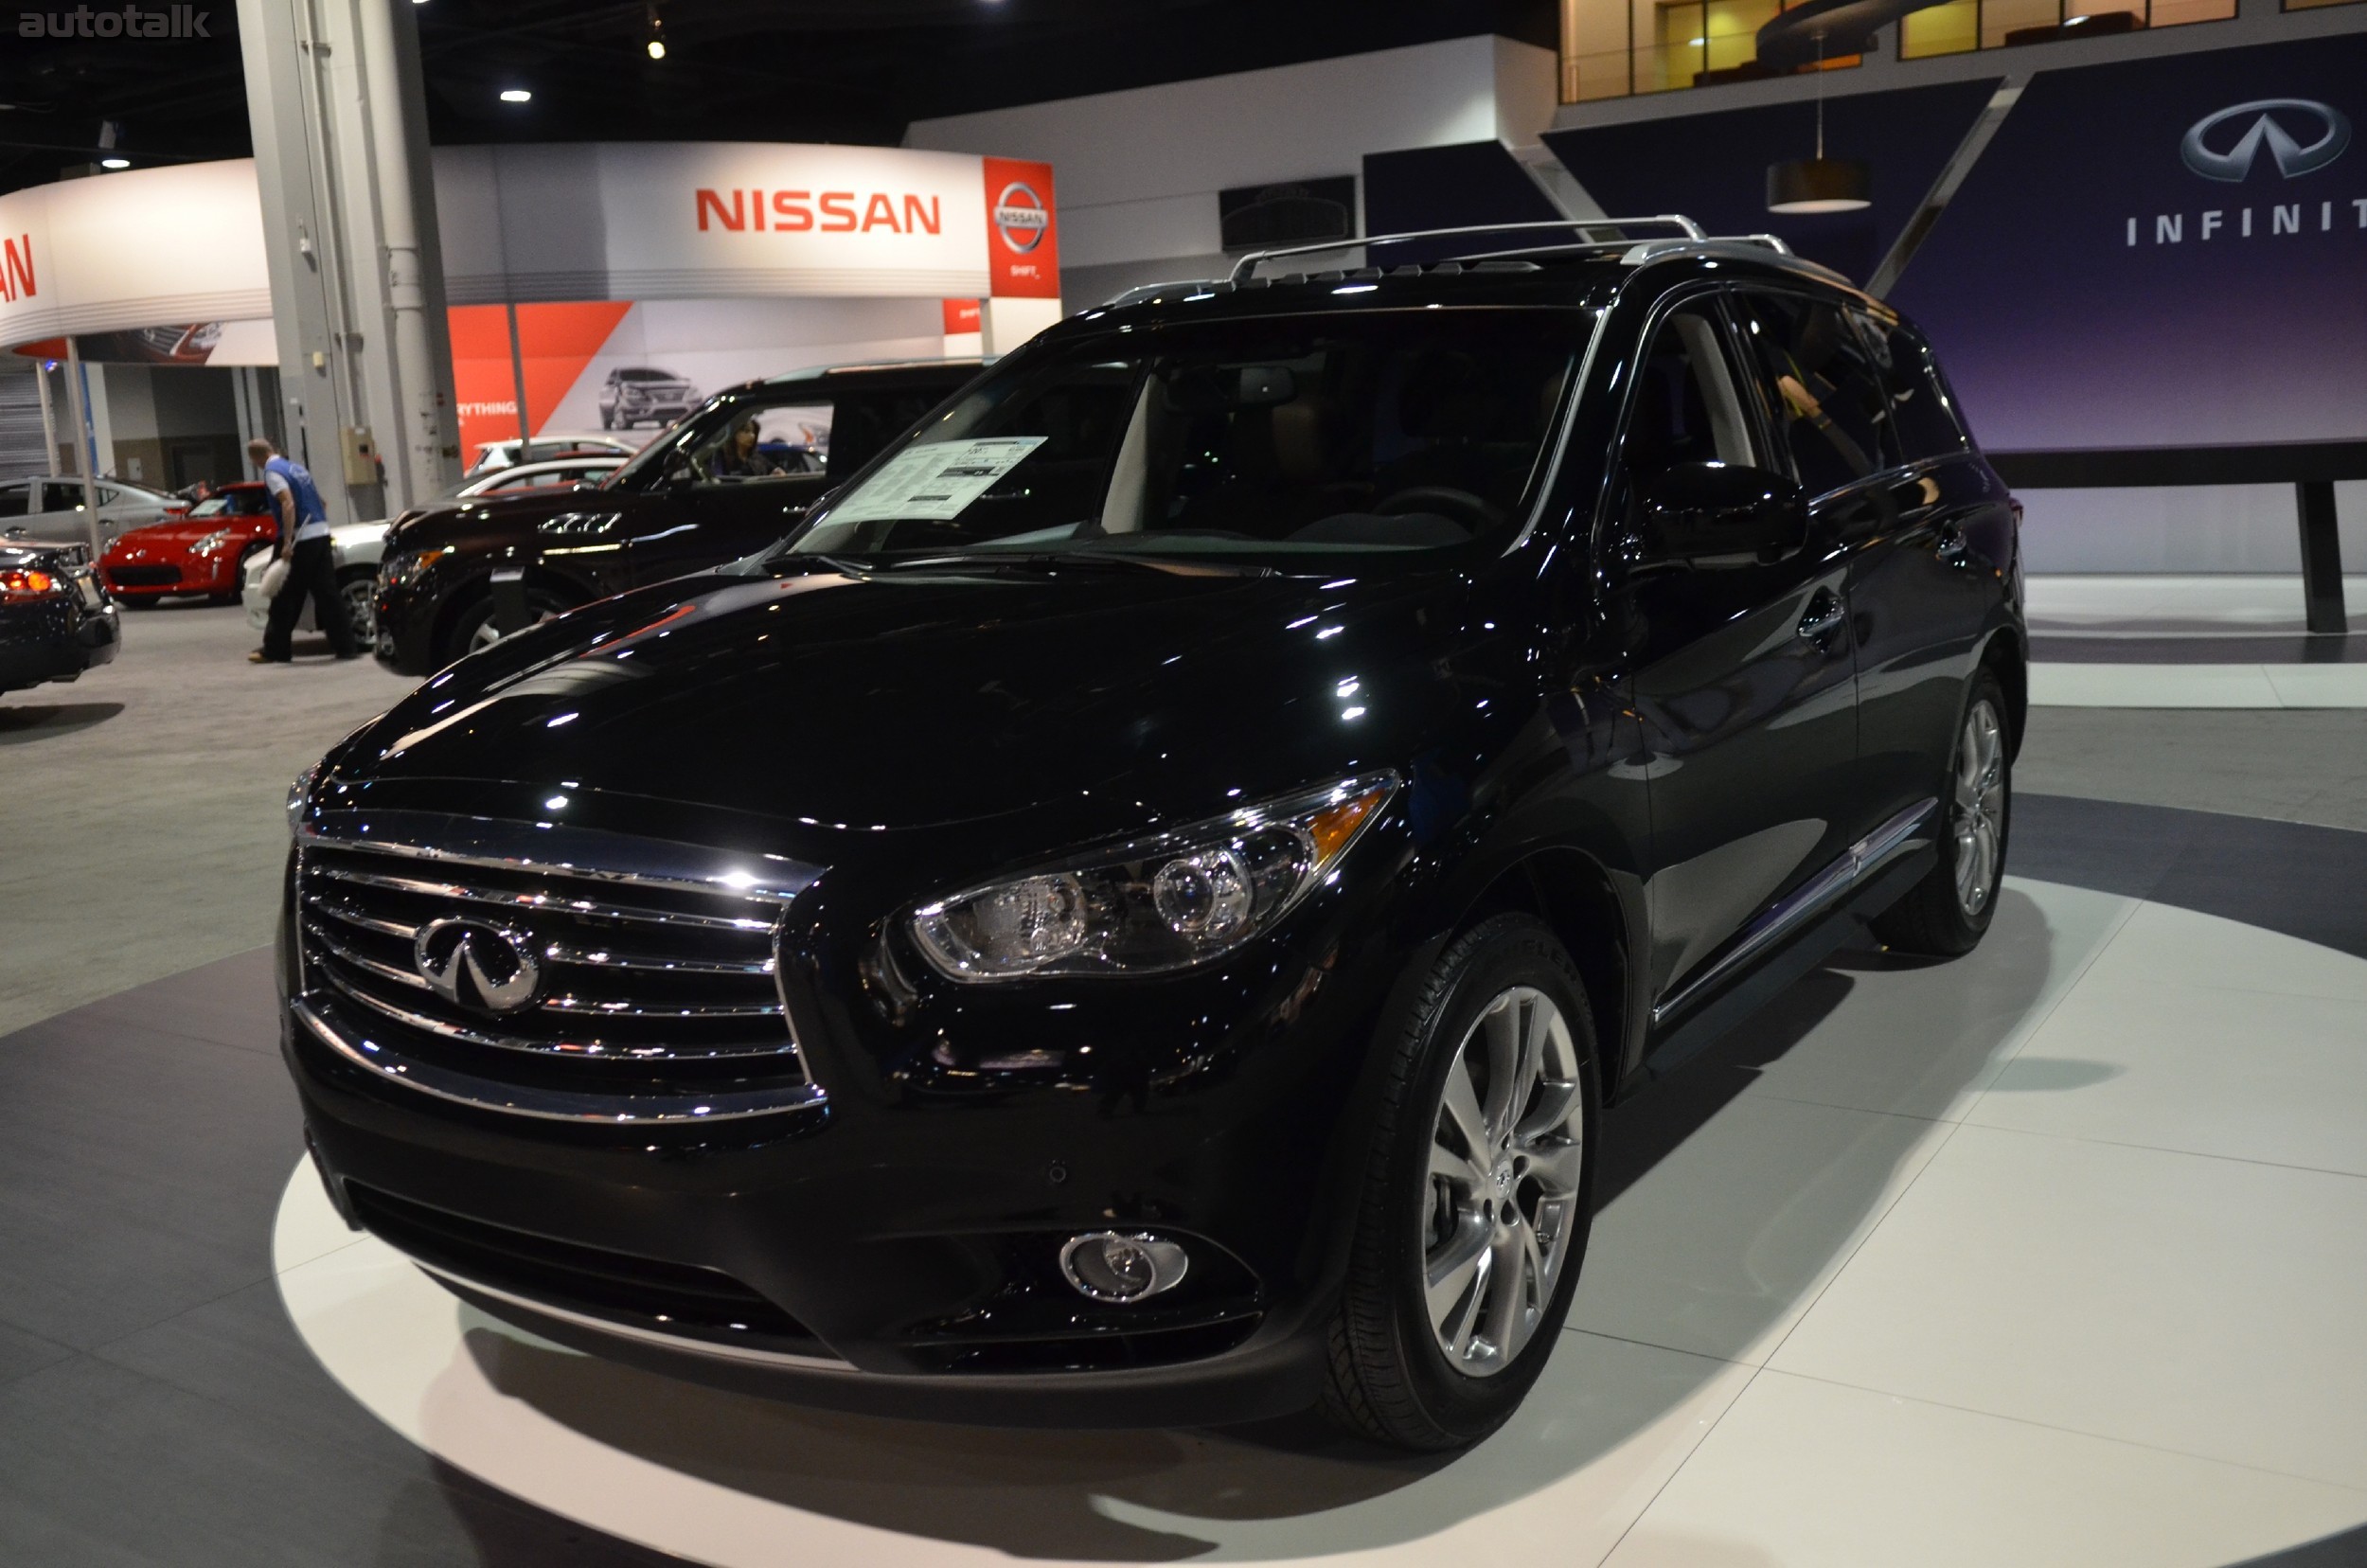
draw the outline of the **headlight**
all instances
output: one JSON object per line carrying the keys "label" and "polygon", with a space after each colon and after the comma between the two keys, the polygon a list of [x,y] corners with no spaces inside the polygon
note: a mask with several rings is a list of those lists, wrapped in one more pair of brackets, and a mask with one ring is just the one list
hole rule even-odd
{"label": "headlight", "polygon": [[441,547],[415,553],[399,553],[386,556],[382,562],[377,580],[381,587],[402,587],[417,579],[425,570],[449,552]]}
{"label": "headlight", "polygon": [[1219,957],[1272,925],[1323,882],[1397,787],[1394,775],[1364,776],[1246,809],[1181,830],[1098,852],[1037,873],[970,889],[916,910],[909,929],[932,966],[953,980],[988,981],[1055,975],[1128,975],[1170,972]]}
{"label": "headlight", "polygon": [[207,554],[220,547],[230,536],[232,529],[225,527],[207,534],[196,541],[191,547],[195,554]]}

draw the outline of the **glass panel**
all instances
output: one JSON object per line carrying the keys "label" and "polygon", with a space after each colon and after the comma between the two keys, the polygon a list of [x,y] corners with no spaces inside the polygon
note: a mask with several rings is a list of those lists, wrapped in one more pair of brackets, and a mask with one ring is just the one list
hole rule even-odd
{"label": "glass panel", "polygon": [[[2233,19],[2236,16],[2236,0],[2151,0],[2149,27],[2158,27]],[[2341,3],[2355,3],[2355,0],[2341,0]]]}
{"label": "glass panel", "polygon": [[1980,0],[1949,0],[1946,4],[1908,14],[1902,22],[1902,58],[1912,59],[1971,51],[1979,46]]}
{"label": "glass panel", "polygon": [[1980,46],[1986,49],[2003,46],[2011,34],[2028,29],[2057,27],[2063,15],[2060,0],[1982,0],[1980,22]]}
{"label": "glass panel", "polygon": [[1629,92],[1629,27],[1627,0],[1562,0],[1561,54],[1563,101],[1574,102],[1625,96]]}
{"label": "glass panel", "polygon": [[1790,453],[1800,482],[1812,495],[1837,489],[1897,461],[1889,428],[1887,392],[1859,339],[1841,312],[1830,304],[1796,295],[1753,290],[1739,295],[1752,350],[1758,363],[1762,393],[1780,443]]}

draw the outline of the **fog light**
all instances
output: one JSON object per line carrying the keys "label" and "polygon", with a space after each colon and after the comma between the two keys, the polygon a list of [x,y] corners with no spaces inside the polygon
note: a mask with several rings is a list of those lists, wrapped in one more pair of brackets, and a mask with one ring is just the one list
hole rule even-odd
{"label": "fog light", "polygon": [[1181,1244],[1147,1234],[1129,1235],[1105,1231],[1075,1236],[1064,1245],[1059,1257],[1063,1274],[1073,1287],[1090,1299],[1129,1304],[1166,1291],[1183,1282],[1189,1261]]}

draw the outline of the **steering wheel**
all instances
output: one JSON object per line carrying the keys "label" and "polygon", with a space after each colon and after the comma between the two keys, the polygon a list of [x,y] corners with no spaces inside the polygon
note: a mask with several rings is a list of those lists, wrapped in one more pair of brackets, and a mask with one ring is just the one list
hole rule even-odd
{"label": "steering wheel", "polygon": [[1420,486],[1397,491],[1375,504],[1370,510],[1377,516],[1398,516],[1426,511],[1444,512],[1471,526],[1474,532],[1494,527],[1505,519],[1504,510],[1479,495],[1457,488],[1442,486]]}

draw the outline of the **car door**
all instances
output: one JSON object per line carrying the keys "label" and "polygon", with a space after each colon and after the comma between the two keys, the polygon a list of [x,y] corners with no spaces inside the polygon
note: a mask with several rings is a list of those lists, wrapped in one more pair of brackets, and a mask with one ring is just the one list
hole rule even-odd
{"label": "car door", "polygon": [[2005,562],[1984,560],[1975,540],[2010,536],[2009,526],[1991,527],[2010,504],[1975,457],[1926,344],[1889,311],[1869,305],[1849,312],[1882,381],[1899,462],[1883,486],[1893,509],[1884,526],[1853,545],[1850,598],[1858,634],[1860,755],[1878,816],[1905,811],[1943,791],[1966,683],[1977,660]]}
{"label": "car door", "polygon": [[801,390],[791,399],[748,399],[708,435],[668,462],[674,476],[662,479],[649,505],[627,511],[629,572],[638,584],[706,568],[765,548],[792,530],[831,484],[828,476],[800,472],[744,476],[729,473],[721,454],[734,430],[753,419],[759,431],[831,424],[833,405]]}
{"label": "car door", "polygon": [[[84,520],[82,481],[52,478],[34,481],[38,499],[24,523],[31,539],[53,543],[89,543],[91,536]],[[102,522],[99,547],[103,549],[113,537],[105,532]]]}
{"label": "car door", "polygon": [[1653,866],[1646,887],[1653,933],[1650,982],[1660,1010],[1678,1010],[1727,967],[1746,928],[1848,849],[1852,824],[1835,800],[1844,798],[1857,743],[1844,567],[1814,535],[1783,558],[1699,566],[1655,557],[1641,510],[1655,476],[1682,465],[1712,461],[1781,472],[1718,293],[1704,290],[1668,308],[1644,337],[1611,490],[1610,620],[1626,646],[1649,775]]}

